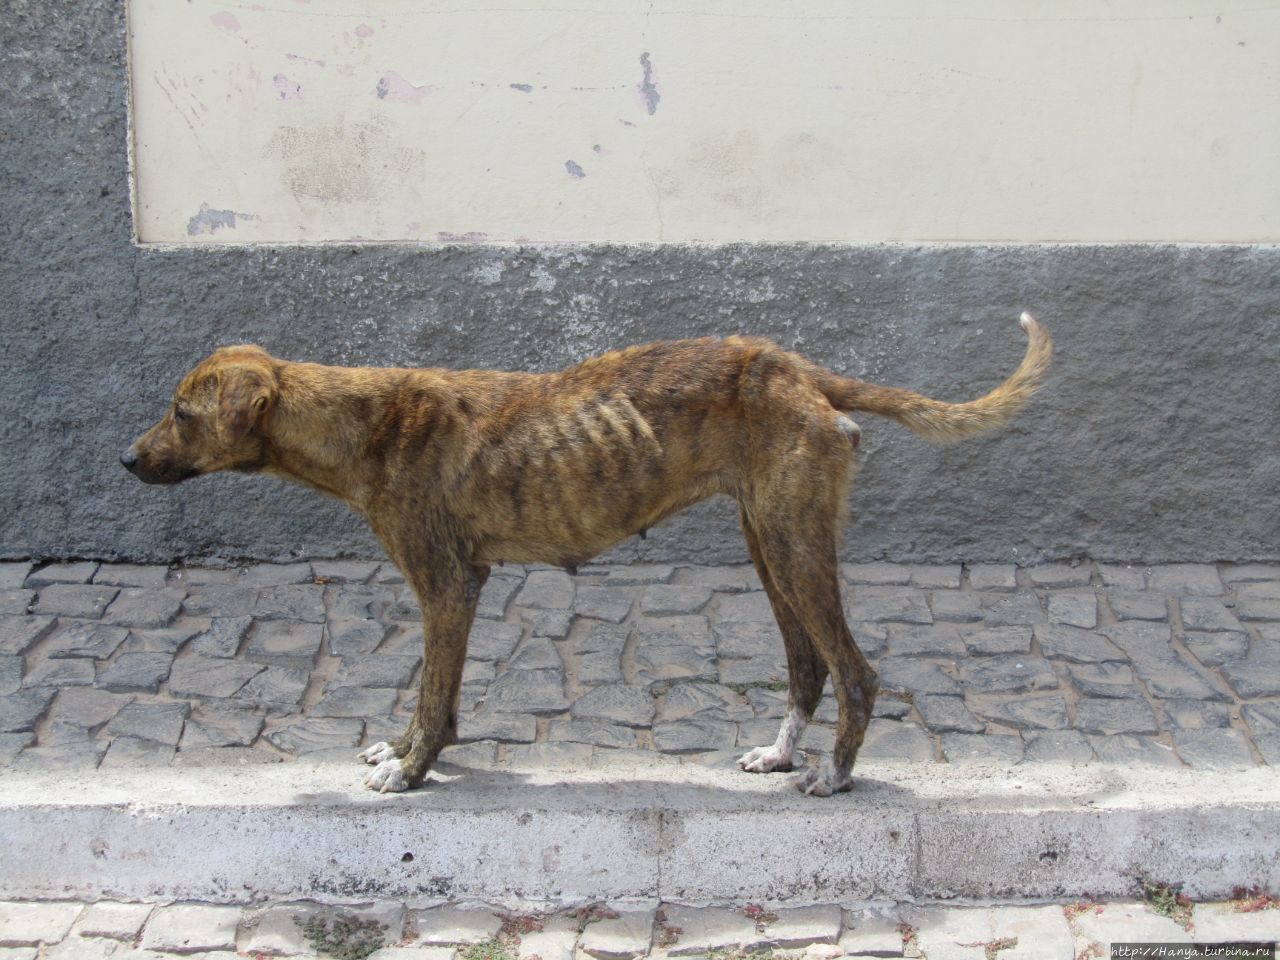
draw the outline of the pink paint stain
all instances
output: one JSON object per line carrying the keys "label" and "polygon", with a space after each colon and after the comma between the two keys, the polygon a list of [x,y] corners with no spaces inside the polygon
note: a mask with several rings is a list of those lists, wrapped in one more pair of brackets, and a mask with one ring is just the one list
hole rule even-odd
{"label": "pink paint stain", "polygon": [[416,103],[421,101],[425,96],[434,91],[434,87],[430,85],[414,85],[398,73],[393,71],[384,74],[377,82],[375,93],[378,99],[391,100],[408,103]]}
{"label": "pink paint stain", "polygon": [[362,23],[354,31],[357,36],[363,39],[373,36],[374,30],[366,24]]}
{"label": "pink paint stain", "polygon": [[219,27],[232,32],[240,32],[241,26],[236,16],[228,11],[220,11],[210,16],[210,21]]}
{"label": "pink paint stain", "polygon": [[276,74],[273,80],[273,86],[277,92],[279,99],[283,101],[299,101],[303,99],[303,90],[301,85],[291,80],[284,74]]}
{"label": "pink paint stain", "polygon": [[423,228],[421,223],[417,221],[414,221],[407,224],[406,231],[410,233],[416,234],[421,232]]}
{"label": "pink paint stain", "polygon": [[262,76],[253,68],[249,68],[248,73],[248,79],[257,85],[260,86],[262,82]]}

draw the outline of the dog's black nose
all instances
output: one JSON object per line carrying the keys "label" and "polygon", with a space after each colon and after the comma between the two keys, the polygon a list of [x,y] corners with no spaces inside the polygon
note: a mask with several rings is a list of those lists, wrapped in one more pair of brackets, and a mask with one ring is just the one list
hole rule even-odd
{"label": "dog's black nose", "polygon": [[132,472],[138,462],[138,458],[131,448],[120,455],[120,462],[124,467]]}

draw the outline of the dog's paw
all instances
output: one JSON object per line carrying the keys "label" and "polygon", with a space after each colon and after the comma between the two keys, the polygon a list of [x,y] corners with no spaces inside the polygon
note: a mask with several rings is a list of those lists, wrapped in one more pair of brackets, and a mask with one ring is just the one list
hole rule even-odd
{"label": "dog's paw", "polygon": [[744,771],[753,773],[790,772],[794,767],[794,755],[785,755],[774,746],[754,748],[738,759],[737,763]]}
{"label": "dog's paw", "polygon": [[806,795],[822,797],[830,796],[835,793],[848,791],[852,789],[853,783],[852,777],[848,775],[838,775],[835,771],[827,769],[821,770],[809,769],[795,777],[792,782],[795,787]]}
{"label": "dog's paw", "polygon": [[396,757],[394,748],[386,741],[373,744],[358,754],[358,758],[374,766]]}
{"label": "dog's paw", "polygon": [[402,792],[408,789],[408,784],[403,772],[400,759],[392,758],[380,762],[364,779],[364,784],[371,789],[381,793],[392,792]]}

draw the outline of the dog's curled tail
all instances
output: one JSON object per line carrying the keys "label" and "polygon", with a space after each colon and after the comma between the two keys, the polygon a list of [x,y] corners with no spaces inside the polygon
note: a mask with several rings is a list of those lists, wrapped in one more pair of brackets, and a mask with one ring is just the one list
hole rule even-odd
{"label": "dog's curled tail", "polygon": [[894,419],[927,439],[938,442],[951,442],[993,429],[1006,423],[1041,386],[1054,348],[1048,331],[1028,313],[1023,312],[1019,323],[1029,336],[1027,350],[1019,367],[1003,384],[979,399],[961,403],[948,403],[935,400],[909,390],[876,385],[832,374],[817,384],[834,407],[842,411],[864,411]]}

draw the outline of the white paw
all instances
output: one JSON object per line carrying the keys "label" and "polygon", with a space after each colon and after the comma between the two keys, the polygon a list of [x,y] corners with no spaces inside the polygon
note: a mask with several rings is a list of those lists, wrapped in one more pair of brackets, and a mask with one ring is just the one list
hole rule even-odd
{"label": "white paw", "polygon": [[388,742],[379,742],[367,748],[358,755],[359,758],[372,765],[377,765],[396,757],[393,747]]}
{"label": "white paw", "polygon": [[784,754],[774,746],[755,748],[738,759],[737,763],[744,771],[756,773],[785,772],[792,770],[794,766],[794,755]]}
{"label": "white paw", "polygon": [[829,769],[822,770],[810,769],[796,776],[792,781],[793,785],[804,794],[812,796],[823,797],[852,789],[854,779],[846,774],[842,776]]}
{"label": "white paw", "polygon": [[391,792],[402,792],[408,789],[408,785],[403,773],[400,759],[392,758],[381,762],[365,778],[363,783],[371,789],[382,793]]}

